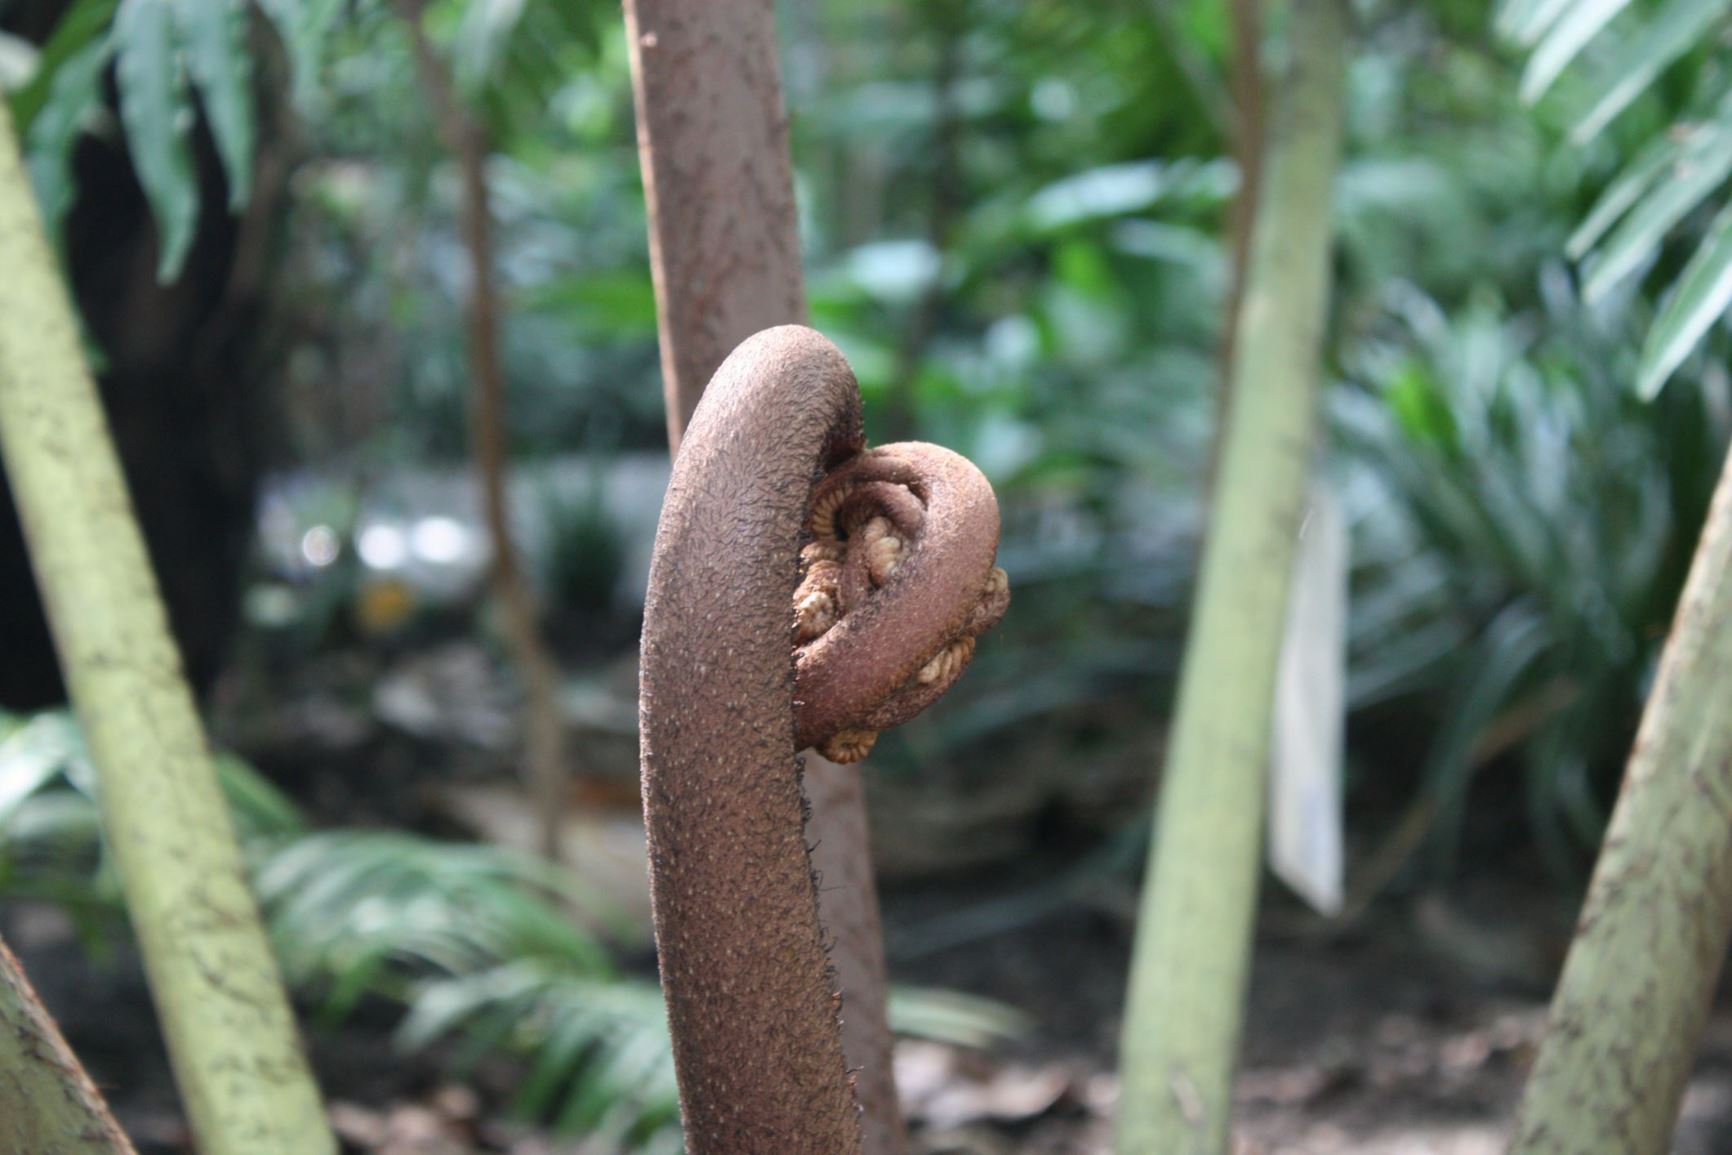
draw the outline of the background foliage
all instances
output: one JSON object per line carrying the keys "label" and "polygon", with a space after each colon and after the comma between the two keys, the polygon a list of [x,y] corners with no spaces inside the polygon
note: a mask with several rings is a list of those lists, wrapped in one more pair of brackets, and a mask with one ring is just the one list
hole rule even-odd
{"label": "background foliage", "polygon": [[[1350,146],[1338,190],[1340,288],[1329,338],[1337,417],[1330,469],[1351,497],[1355,520],[1354,719],[1385,796],[1391,780],[1445,817],[1433,834],[1451,842],[1478,766],[1500,758],[1519,766],[1533,833],[1561,870],[1596,831],[1727,429],[1719,317],[1732,260],[1713,206],[1732,168],[1719,101],[1724,3],[1684,0],[1652,6],[1512,0],[1500,5],[1368,5],[1351,77]],[[886,745],[894,768],[1034,722],[1072,724],[1084,702],[1164,700],[1184,605],[1211,427],[1226,267],[1219,237],[1238,176],[1227,154],[1226,13],[1216,4],[910,4],[787,4],[785,66],[815,322],[840,341],[858,370],[874,426],[891,438],[916,429],[977,459],[1006,495],[1020,612],[954,709]],[[241,211],[258,169],[287,166],[270,337],[292,458],[402,465],[461,456],[466,385],[457,320],[463,285],[452,173],[419,98],[399,12],[377,0],[76,1],[19,69],[12,93],[44,204],[57,218],[77,193],[70,164],[82,137],[123,135],[157,223],[161,277],[178,273],[197,212]],[[615,454],[658,444],[654,329],[623,45],[612,6],[448,0],[426,16],[490,133],[516,449],[527,456]],[[202,205],[189,140],[209,134],[227,198]],[[1669,376],[1685,377],[1675,400],[1642,405]],[[1038,651],[1049,676],[1033,685],[1019,673]]]}
{"label": "background foliage", "polygon": [[[1353,522],[1349,807],[1359,891],[1442,881],[1486,856],[1538,856],[1561,880],[1577,878],[1598,836],[1732,425],[1724,314],[1732,297],[1732,120],[1727,119],[1726,0],[1369,0],[1350,74],[1347,156],[1337,187],[1337,289],[1327,336],[1330,420],[1323,468]],[[887,781],[946,799],[1014,796],[1026,830],[1113,848],[1135,839],[1183,629],[1216,416],[1232,164],[1226,6],[1213,1],[787,0],[779,13],[813,318],[851,357],[879,440],[919,433],[978,461],[1002,493],[1017,608],[949,705],[880,744]],[[377,625],[397,613],[355,557],[366,493],[384,478],[461,467],[466,437],[456,176],[421,99],[400,8],[371,0],[72,0],[43,35],[0,31],[0,70],[46,214],[65,222],[90,149],[123,150],[154,221],[153,271],[169,287],[196,278],[197,223],[225,215],[250,236],[269,306],[250,335],[277,465],[344,481],[284,487],[296,516],[338,533],[342,564],[297,575],[293,646],[257,596],[246,660],[308,662],[360,644],[387,662],[420,637]],[[234,765],[228,769],[286,969],[336,1017],[372,996],[404,1004],[407,1043],[453,1037],[530,1056],[524,1109],[644,1140],[670,1117],[659,1011],[645,986],[620,972],[603,917],[578,931],[562,913],[575,884],[488,849],[438,847],[406,833],[309,832],[297,808]],[[653,307],[620,12],[601,0],[436,0],[425,22],[489,134],[514,452],[533,467],[597,477],[662,443]],[[115,894],[97,846],[74,736],[52,716],[0,726],[0,889],[61,901],[99,925]],[[549,501],[544,553],[554,621],[580,601],[588,615],[559,638],[580,698],[631,645],[634,609],[605,592],[629,581],[634,535],[593,497]],[[0,4],[0,30],[31,23],[16,0]],[[473,615],[432,629],[487,634]]]}

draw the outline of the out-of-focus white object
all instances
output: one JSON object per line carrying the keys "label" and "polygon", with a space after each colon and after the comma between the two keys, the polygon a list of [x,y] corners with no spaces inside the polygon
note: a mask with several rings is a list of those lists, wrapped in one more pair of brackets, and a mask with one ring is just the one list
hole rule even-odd
{"label": "out-of-focus white object", "polygon": [[0,31],[0,92],[11,92],[22,88],[34,78],[40,68],[40,53],[33,45],[17,36]]}
{"label": "out-of-focus white object", "polygon": [[403,531],[395,525],[373,524],[362,530],[357,536],[357,551],[361,559],[369,568],[377,570],[394,570],[404,565],[410,555]]}
{"label": "out-of-focus white object", "polygon": [[458,563],[481,551],[476,548],[475,536],[462,522],[451,516],[437,515],[424,518],[414,524],[410,532],[410,541],[413,552],[423,561],[437,565]]}
{"label": "out-of-focus white object", "polygon": [[1346,640],[1348,598],[1349,540],[1344,515],[1334,495],[1320,484],[1311,494],[1297,552],[1277,684],[1270,768],[1268,854],[1272,870],[1322,915],[1338,914],[1343,905],[1342,756],[1345,720]]}
{"label": "out-of-focus white object", "polygon": [[307,564],[315,568],[328,567],[336,561],[340,553],[340,539],[335,530],[329,526],[320,524],[308,529],[302,536],[300,544],[301,555]]}
{"label": "out-of-focus white object", "polygon": [[[446,605],[473,596],[486,580],[492,549],[473,472],[469,469],[428,467],[393,470],[360,481],[344,473],[295,472],[265,479],[258,526],[261,551],[269,573],[293,584],[319,580],[345,551],[341,527],[353,534],[355,557],[366,572],[406,583],[419,604]],[[577,506],[591,501],[623,542],[623,562],[613,598],[622,609],[641,607],[658,515],[670,473],[666,453],[644,451],[598,458],[573,455],[513,469],[507,504],[530,577],[538,579],[555,544],[551,539],[555,505]]]}

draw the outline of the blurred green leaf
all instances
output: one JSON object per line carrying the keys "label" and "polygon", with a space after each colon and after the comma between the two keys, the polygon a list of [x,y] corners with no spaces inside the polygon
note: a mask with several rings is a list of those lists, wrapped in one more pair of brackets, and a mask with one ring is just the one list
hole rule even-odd
{"label": "blurred green leaf", "polygon": [[432,980],[419,987],[398,1036],[405,1047],[420,1048],[452,1036],[478,1038],[528,1051],[533,1057],[529,1075],[520,1088],[515,1108],[525,1116],[540,1116],[564,1099],[561,1122],[579,1133],[591,1132],[607,1122],[616,1139],[672,1122],[677,1116],[677,1097],[663,1001],[655,984],[592,977],[550,958],[517,960],[470,974]]}
{"label": "blurred green leaf", "polygon": [[1410,364],[1390,381],[1385,390],[1385,397],[1396,419],[1411,438],[1434,447],[1447,455],[1452,456],[1459,451],[1459,437],[1453,414],[1424,368],[1418,364]]}
{"label": "blurred green leaf", "polygon": [[858,290],[870,297],[889,304],[908,305],[917,301],[943,275],[943,257],[925,239],[878,240],[857,247],[841,257],[840,269]]}
{"label": "blurred green leaf", "polygon": [[1732,0],[1670,0],[1637,35],[1625,38],[1603,68],[1601,86],[1589,109],[1571,129],[1571,141],[1578,145],[1589,142],[1653,82],[1666,67],[1702,42],[1704,34],[1732,8]]}
{"label": "blurred green leaf", "polygon": [[305,111],[310,108],[329,43],[345,0],[258,0],[259,6],[274,26],[289,55],[295,103]]}
{"label": "blurred green leaf", "polygon": [[1504,0],[1497,12],[1496,27],[1499,34],[1526,47],[1531,47],[1569,8],[1573,0]]}
{"label": "blurred green leaf", "polygon": [[1732,130],[1716,125],[1691,138],[1662,178],[1634,206],[1597,251],[1583,288],[1583,298],[1591,304],[1602,299],[1611,289],[1651,258],[1670,231],[1732,175]]}
{"label": "blurred green leaf", "polygon": [[[1574,260],[1581,260],[1610,228],[1656,184],[1676,161],[1684,141],[1669,135],[1654,139],[1631,161],[1625,166],[1608,186],[1566,242],[1565,251]],[[1696,132],[1714,131],[1699,127]]]}
{"label": "blurred green leaf", "polygon": [[1603,28],[1629,4],[1630,0],[1572,0],[1566,11],[1546,31],[1535,47],[1521,80],[1520,97],[1526,104],[1537,101],[1578,54]]}
{"label": "blurred green leaf", "polygon": [[67,762],[74,754],[75,736],[63,715],[44,713],[13,729],[0,741],[0,828],[4,827],[24,802],[62,772]]}
{"label": "blurred green leaf", "polygon": [[524,308],[567,316],[587,332],[622,340],[655,336],[657,317],[653,286],[640,270],[592,271],[552,280],[525,290],[520,298]]}
{"label": "blurred green leaf", "polygon": [[1645,319],[1631,310],[1608,314],[1586,308],[1560,269],[1542,276],[1543,309],[1517,314],[1489,295],[1451,316],[1409,287],[1391,291],[1374,339],[1350,354],[1350,372],[1375,388],[1338,394],[1333,421],[1356,511],[1350,698],[1357,710],[1410,708],[1430,735],[1422,785],[1439,813],[1435,847],[1446,860],[1454,845],[1470,778],[1495,755],[1524,775],[1533,837],[1551,845],[1550,859],[1567,869],[1569,845],[1558,841],[1555,815],[1568,816],[1571,834],[1614,783],[1631,739],[1648,680],[1706,504],[1698,495],[1722,466],[1727,428],[1698,390],[1684,390],[1650,403],[1635,396],[1632,327]]}
{"label": "blurred green leaf", "polygon": [[187,144],[192,112],[187,99],[185,72],[175,34],[176,20],[173,0],[122,0],[114,21],[120,106],[134,167],[151,206],[158,230],[158,279],[166,283],[177,277],[192,243],[199,206],[199,194]]}
{"label": "blurred green leaf", "polygon": [[299,810],[277,787],[242,760],[227,752],[218,752],[215,757],[216,771],[226,799],[236,817],[237,824],[248,838],[279,838],[300,834],[305,828],[305,821]]}
{"label": "blurred green leaf", "polygon": [[287,977],[299,986],[327,984],[327,1015],[345,1015],[359,996],[382,987],[381,975],[468,974],[513,958],[551,956],[585,973],[604,977],[612,974],[605,950],[546,898],[548,885],[567,883],[532,862],[489,847],[442,843],[391,832],[330,832],[300,836],[266,857],[254,879]]}
{"label": "blurred green leaf", "polygon": [[251,54],[247,42],[248,0],[176,0],[173,9],[188,69],[195,84],[227,178],[230,210],[243,208],[250,196],[255,138],[255,121]]}
{"label": "blurred green leaf", "polygon": [[40,52],[35,73],[27,85],[11,96],[11,107],[17,131],[22,138],[29,133],[37,116],[49,100],[59,72],[70,60],[85,53],[94,43],[105,39],[119,0],[75,0],[62,17]]}
{"label": "blurred green leaf", "polygon": [[453,49],[457,82],[466,92],[477,93],[489,81],[524,11],[526,0],[467,0],[460,21]]}
{"label": "blurred green leaf", "polygon": [[[1732,100],[1722,95],[1714,112],[1701,122],[1680,118],[1652,137],[1609,185],[1567,243],[1566,252],[1578,259],[1593,253],[1582,293],[1588,303],[1601,302],[1615,287],[1654,259],[1669,235],[1732,176]],[[1626,36],[1607,61],[1587,112],[1577,122],[1570,136],[1579,145],[1591,140],[1670,66],[1686,57],[1732,9],[1732,0],[1668,0],[1634,35]],[[1637,374],[1637,393],[1652,399],[1732,301],[1726,217],[1724,211],[1709,227],[1646,337]],[[1574,0],[1529,61],[1523,85],[1524,99],[1535,99],[1592,37],[1623,9],[1628,0]],[[1719,65],[1711,56],[1691,81],[1697,92],[1724,92],[1717,76],[1705,69]],[[1529,0],[1513,0],[1504,12],[1532,10]]]}
{"label": "blurred green leaf", "polygon": [[904,987],[896,987],[890,993],[887,1011],[891,1026],[895,1033],[980,1049],[1024,1038],[1033,1028],[1033,1022],[1028,1016],[1000,1002],[945,990]]}
{"label": "blurred green leaf", "polygon": [[[569,91],[575,78],[593,66],[603,35],[604,20],[617,19],[618,7],[589,0],[554,3],[519,0],[467,0],[455,48],[459,83],[472,99],[479,97],[485,106],[492,135],[501,147],[538,140],[536,129],[561,93]],[[468,28],[479,29],[479,35],[470,36]]]}
{"label": "blurred green leaf", "polygon": [[1218,202],[1231,194],[1238,180],[1230,165],[1220,162],[1201,163],[1187,159],[1172,162],[1146,161],[1104,166],[1069,176],[1039,190],[1027,201],[1027,214],[1037,229],[1054,230],[1090,220],[1119,217],[1146,211],[1167,198],[1194,198]]}
{"label": "blurred green leaf", "polygon": [[1678,280],[1659,317],[1655,321],[1644,344],[1637,380],[1638,393],[1647,400],[1655,397],[1679,365],[1732,303],[1732,205],[1722,210]]}
{"label": "blurred green leaf", "polygon": [[1541,616],[1531,606],[1517,602],[1505,608],[1485,631],[1455,683],[1439,734],[1427,759],[1424,775],[1427,787],[1440,802],[1441,853],[1448,859],[1454,852],[1469,783],[1476,768],[1476,745],[1528,684],[1552,639]]}
{"label": "blurred green leaf", "polygon": [[72,154],[89,121],[103,111],[102,80],[112,55],[112,46],[107,36],[87,44],[60,65],[54,75],[45,100],[33,120],[26,141],[27,160],[36,197],[50,235],[59,238],[62,222],[75,197],[71,168]]}

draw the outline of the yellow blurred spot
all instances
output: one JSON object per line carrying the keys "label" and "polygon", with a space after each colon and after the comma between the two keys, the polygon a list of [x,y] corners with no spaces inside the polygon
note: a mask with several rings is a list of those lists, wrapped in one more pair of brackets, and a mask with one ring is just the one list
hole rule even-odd
{"label": "yellow blurred spot", "polygon": [[391,634],[401,629],[414,613],[417,607],[415,592],[406,581],[396,578],[381,578],[368,581],[360,589],[355,603],[354,612],[357,624],[363,633],[372,636]]}

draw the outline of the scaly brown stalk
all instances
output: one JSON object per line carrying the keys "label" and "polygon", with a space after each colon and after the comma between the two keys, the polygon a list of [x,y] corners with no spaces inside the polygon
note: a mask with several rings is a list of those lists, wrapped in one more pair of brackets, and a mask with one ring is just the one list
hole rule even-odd
{"label": "scaly brown stalk", "polygon": [[[627,0],[625,6],[641,162],[649,220],[649,247],[657,304],[669,445],[674,454],[708,381],[735,346],[763,328],[806,320],[799,235],[772,0]],[[819,904],[844,998],[843,1045],[864,1111],[865,1155],[903,1155],[906,1142],[891,1065],[892,1041],[887,1022],[887,984],[864,793],[857,768],[814,757],[808,763],[803,785],[811,816],[807,836],[825,880]]]}
{"label": "scaly brown stalk", "polygon": [[[974,635],[997,619],[1008,596],[994,561],[998,513],[983,479],[960,459],[930,446],[902,445],[864,453],[859,398],[853,376],[836,348],[810,329],[785,325],[750,338],[722,364],[697,410],[675,464],[653,554],[643,634],[640,713],[644,794],[657,939],[689,1150],[696,1155],[849,1155],[863,1150],[860,1118],[837,1015],[842,1006],[825,948],[807,838],[797,748],[904,719],[959,673]],[[803,551],[836,569],[841,615],[796,659],[794,599]],[[867,522],[893,526],[875,537]]]}

